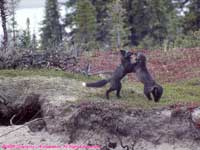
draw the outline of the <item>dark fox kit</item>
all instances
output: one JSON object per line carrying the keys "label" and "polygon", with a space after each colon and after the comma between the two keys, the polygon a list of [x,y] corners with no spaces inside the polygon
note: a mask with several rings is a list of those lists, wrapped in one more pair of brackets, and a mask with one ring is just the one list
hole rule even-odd
{"label": "dark fox kit", "polygon": [[138,80],[144,84],[144,95],[150,100],[152,100],[152,95],[155,102],[159,102],[159,101],[161,97],[163,92],[163,87],[158,84],[157,84],[150,74],[146,66],[146,58],[144,54],[140,53],[136,53],[136,62],[132,64],[133,66],[133,72],[136,73]]}
{"label": "dark fox kit", "polygon": [[133,54],[132,52],[128,52],[124,50],[122,50],[120,51],[121,57],[121,63],[116,69],[113,73],[111,77],[111,78],[103,80],[98,81],[93,83],[83,83],[82,82],[83,86],[90,87],[95,87],[97,88],[102,87],[108,83],[110,82],[110,87],[106,92],[106,98],[109,99],[109,93],[113,91],[116,91],[116,95],[119,99],[121,97],[120,95],[121,87],[122,87],[121,83],[121,79],[128,73],[132,72],[131,57]]}

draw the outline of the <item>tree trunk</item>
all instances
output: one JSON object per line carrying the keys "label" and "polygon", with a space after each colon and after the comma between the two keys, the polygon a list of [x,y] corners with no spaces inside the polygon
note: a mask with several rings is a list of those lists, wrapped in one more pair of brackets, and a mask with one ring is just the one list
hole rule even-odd
{"label": "tree trunk", "polygon": [[121,48],[121,39],[120,41],[121,37],[120,39],[120,33],[118,28],[117,33],[117,47],[118,49]]}
{"label": "tree trunk", "polygon": [[6,24],[7,22],[6,18],[5,5],[5,0],[0,0],[0,9],[1,15],[2,25],[4,37],[3,38],[3,47],[6,48],[7,47],[8,39],[7,28]]}

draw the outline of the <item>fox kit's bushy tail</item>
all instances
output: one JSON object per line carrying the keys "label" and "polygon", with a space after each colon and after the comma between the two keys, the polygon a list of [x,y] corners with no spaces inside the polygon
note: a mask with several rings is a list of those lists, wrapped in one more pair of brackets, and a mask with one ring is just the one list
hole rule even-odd
{"label": "fox kit's bushy tail", "polygon": [[99,88],[105,86],[110,80],[109,79],[107,80],[103,79],[105,80],[100,80],[96,82],[91,83],[87,83],[83,82],[82,85],[85,87],[92,87]]}

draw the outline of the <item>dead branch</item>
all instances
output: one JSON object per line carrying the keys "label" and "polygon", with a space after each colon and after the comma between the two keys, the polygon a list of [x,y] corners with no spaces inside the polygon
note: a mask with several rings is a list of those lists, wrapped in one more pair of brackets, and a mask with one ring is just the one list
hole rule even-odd
{"label": "dead branch", "polygon": [[8,135],[11,133],[12,133],[24,127],[29,125],[30,124],[39,120],[42,120],[50,117],[45,117],[43,118],[37,118],[28,122],[27,122],[23,125],[15,129],[1,135],[0,134],[0,138]]}

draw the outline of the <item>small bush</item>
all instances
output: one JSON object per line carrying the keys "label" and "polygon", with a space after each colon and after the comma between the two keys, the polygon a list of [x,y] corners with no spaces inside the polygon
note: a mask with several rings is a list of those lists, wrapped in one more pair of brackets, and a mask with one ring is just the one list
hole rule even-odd
{"label": "small bush", "polygon": [[155,41],[156,40],[151,37],[147,35],[147,37],[146,35],[137,47],[139,49],[159,49],[160,47],[160,45]]}
{"label": "small bush", "polygon": [[200,30],[192,32],[191,32],[186,35],[184,35],[182,34],[177,36],[174,42],[174,47],[179,48],[188,48],[199,47],[200,45]]}

